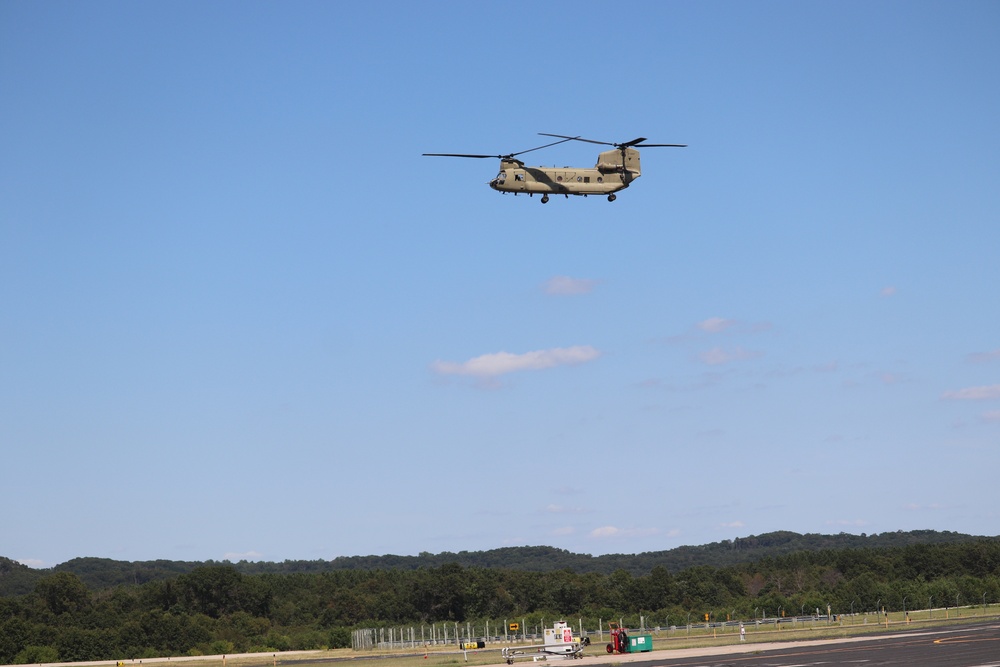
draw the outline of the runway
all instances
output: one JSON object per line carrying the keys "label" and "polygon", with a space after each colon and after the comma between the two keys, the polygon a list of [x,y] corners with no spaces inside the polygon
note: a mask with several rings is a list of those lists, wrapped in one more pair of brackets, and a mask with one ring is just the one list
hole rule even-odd
{"label": "runway", "polygon": [[851,665],[857,667],[895,666],[908,667],[1000,667],[1000,624],[993,621],[950,628],[938,628],[883,635],[788,643],[739,644],[728,646],[621,656],[601,656],[583,660],[598,663],[629,663],[629,667],[810,667],[824,665]]}

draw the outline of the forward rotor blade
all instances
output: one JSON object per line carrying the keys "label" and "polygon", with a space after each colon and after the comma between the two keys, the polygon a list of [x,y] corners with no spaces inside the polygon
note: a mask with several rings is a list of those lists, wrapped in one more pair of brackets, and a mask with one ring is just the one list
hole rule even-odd
{"label": "forward rotor blade", "polygon": [[[538,150],[559,144],[564,143],[568,141],[578,139],[578,137],[562,137],[560,141],[553,142],[545,145],[511,154],[505,157],[511,157],[533,151]],[[559,137],[561,135],[546,135],[549,136]]]}
{"label": "forward rotor blade", "polygon": [[504,156],[494,155],[464,154],[450,154],[430,153],[426,153],[422,156],[437,156],[450,157],[473,158],[492,158],[496,159],[501,158]]}
{"label": "forward rotor blade", "polygon": [[557,141],[533,148],[505,155],[459,154],[431,153],[421,154],[424,156],[459,157],[464,158],[488,158],[513,160],[515,156],[549,147],[575,139],[575,137],[565,137]]}
{"label": "forward rotor blade", "polygon": [[578,136],[576,137],[571,137],[563,135],[552,134],[546,133],[538,133],[543,136],[560,137],[566,140],[576,140],[589,143],[604,145],[610,145],[614,146],[615,144],[608,142],[598,141],[582,138]]}
{"label": "forward rotor blade", "polygon": [[638,144],[640,145],[631,144],[638,148],[657,147],[687,147],[687,145],[677,144]]}

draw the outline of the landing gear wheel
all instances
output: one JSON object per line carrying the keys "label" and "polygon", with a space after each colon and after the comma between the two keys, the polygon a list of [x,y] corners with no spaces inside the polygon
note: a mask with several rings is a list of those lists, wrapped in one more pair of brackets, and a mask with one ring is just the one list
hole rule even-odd
{"label": "landing gear wheel", "polygon": [[608,197],[608,201],[611,202],[615,201],[616,199],[616,195],[614,194],[609,194]]}
{"label": "landing gear wheel", "polygon": [[546,203],[549,201],[549,198],[547,194],[541,198],[541,203],[545,204]]}
{"label": "landing gear wheel", "polygon": [[606,652],[610,654],[614,652],[614,650],[613,645],[609,643],[609,644],[606,645]]}

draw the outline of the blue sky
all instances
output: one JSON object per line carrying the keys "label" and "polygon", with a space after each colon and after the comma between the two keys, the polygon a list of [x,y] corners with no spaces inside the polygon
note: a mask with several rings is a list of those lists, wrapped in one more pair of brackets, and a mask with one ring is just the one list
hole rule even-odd
{"label": "blue sky", "polygon": [[[283,560],[550,545],[582,553],[639,553],[778,530],[869,533],[923,528],[997,534],[996,472],[1000,467],[1000,88],[997,2],[659,2],[505,5],[493,3],[25,2],[0,3],[0,430],[5,476],[0,491],[0,554],[42,567],[74,558]],[[421,157],[422,152],[511,153],[547,143],[540,131],[621,143],[637,136],[690,147],[643,150],[643,176],[616,200],[513,197],[488,189],[495,161]],[[526,155],[528,164],[592,166],[600,147],[575,141]]]}

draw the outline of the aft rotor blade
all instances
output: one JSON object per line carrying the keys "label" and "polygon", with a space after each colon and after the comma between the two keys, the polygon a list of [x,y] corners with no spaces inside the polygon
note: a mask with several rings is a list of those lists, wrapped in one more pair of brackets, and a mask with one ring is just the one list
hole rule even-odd
{"label": "aft rotor blade", "polygon": [[613,146],[617,148],[638,147],[636,148],[653,147],[685,147],[688,145],[674,144],[650,144],[642,143],[647,139],[640,137],[624,143],[605,142],[601,141],[587,139],[580,137],[568,137],[562,135],[543,133],[538,133],[544,136],[561,137],[595,144]]}
{"label": "aft rotor blade", "polygon": [[634,146],[639,144],[642,142],[646,141],[646,137],[640,137],[624,143],[614,145],[619,148],[624,148]]}

